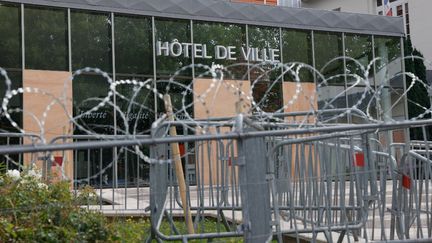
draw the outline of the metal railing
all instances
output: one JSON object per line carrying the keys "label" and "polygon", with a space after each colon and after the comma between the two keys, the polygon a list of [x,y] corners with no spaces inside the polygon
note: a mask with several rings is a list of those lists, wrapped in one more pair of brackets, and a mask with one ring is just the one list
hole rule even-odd
{"label": "metal railing", "polygon": [[[248,242],[264,242],[274,238],[281,241],[286,237],[316,241],[341,242],[353,242],[357,240],[401,242],[432,239],[432,199],[430,193],[432,174],[429,142],[425,140],[408,143],[394,143],[388,140],[389,134],[416,126],[424,129],[432,124],[431,120],[381,124],[336,124],[302,123],[302,128],[295,128],[283,122],[265,122],[258,117],[238,115],[238,117],[188,122],[172,122],[158,121],[153,124],[152,135],[122,136],[99,136],[73,135],[54,138],[50,144],[17,145],[0,146],[0,155],[21,156],[25,154],[45,154],[48,169],[55,163],[66,176],[68,166],[73,165],[73,176],[74,190],[79,191],[82,186],[89,185],[94,187],[100,200],[94,205],[84,205],[89,208],[101,210],[107,214],[120,213],[151,216],[152,237],[161,240],[181,240],[241,237]],[[180,154],[185,173],[187,205],[183,204],[180,197],[181,192],[172,161],[173,157],[170,146],[173,142],[181,144]],[[189,233],[180,228],[174,221],[184,221],[184,207],[189,208],[192,215],[194,233]],[[181,135],[175,137],[168,136],[168,128],[175,126]],[[206,228],[206,221],[214,222],[215,228]],[[4,137],[21,137],[13,134],[3,134]],[[168,231],[160,226],[164,223],[169,225]],[[54,157],[61,157],[63,163],[59,164]]]}

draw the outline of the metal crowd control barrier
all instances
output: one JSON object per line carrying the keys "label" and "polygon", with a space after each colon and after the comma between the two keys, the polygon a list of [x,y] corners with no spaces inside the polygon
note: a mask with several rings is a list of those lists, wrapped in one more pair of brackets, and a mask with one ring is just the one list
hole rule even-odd
{"label": "metal crowd control barrier", "polygon": [[[19,145],[40,143],[42,141],[39,135],[33,134],[26,134],[6,132],[0,132],[0,146],[8,146]],[[0,165],[5,166],[1,169],[9,170],[14,169],[18,169],[24,165],[24,161],[29,162],[27,163],[33,162],[39,159],[38,154],[34,153],[28,154],[26,155],[22,153],[14,154],[2,153],[0,156]],[[46,168],[44,166],[43,171],[46,171]]]}
{"label": "metal crowd control barrier", "polygon": [[[189,205],[194,215],[195,234],[190,235],[175,226],[174,220],[182,217],[182,207],[175,178],[169,164],[153,164],[151,168],[151,204],[153,237],[163,240],[179,240],[202,239],[242,236],[246,242],[264,242],[274,239],[281,241],[288,238],[294,241],[306,240],[328,242],[414,242],[431,240],[431,199],[428,192],[432,176],[425,176],[430,174],[429,145],[423,140],[423,151],[409,151],[413,144],[396,142],[390,138],[403,135],[407,139],[409,127],[416,126],[424,127],[431,122],[408,122],[397,124],[355,125],[328,125],[323,127],[292,129],[286,124],[267,124],[246,120],[230,124],[226,122],[208,124],[208,129],[222,130],[226,127],[243,136],[210,136],[195,143],[196,175],[196,185],[187,187]],[[170,158],[168,143],[155,146],[152,150],[152,158]],[[210,232],[205,231],[205,220],[215,220],[217,229]],[[170,224],[170,232],[162,230],[160,225],[164,220]],[[155,131],[167,130],[167,126],[181,125],[168,122]],[[156,131],[153,136],[157,137],[164,136]]]}
{"label": "metal crowd control barrier", "polygon": [[[153,124],[152,134],[148,136],[69,136],[56,138],[49,144],[34,146],[0,146],[0,154],[48,153],[53,155],[73,158],[75,169],[74,181],[76,191],[82,186],[89,184],[95,187],[101,200],[95,205],[86,205],[90,208],[99,209],[106,213],[128,213],[149,214],[152,222],[151,239],[162,241],[186,241],[194,239],[208,239],[224,241],[228,237],[242,237],[245,242],[258,242],[291,240],[298,242],[305,240],[320,242],[426,242],[432,241],[432,199],[430,193],[432,174],[430,144],[427,140],[408,142],[408,129],[414,127],[422,129],[426,139],[426,127],[432,124],[432,120],[371,124],[303,124],[297,127],[283,122],[268,122],[258,117],[246,117],[239,115],[233,118],[185,122],[167,122],[159,121]],[[170,143],[179,143],[185,175],[176,175],[171,165]],[[193,215],[194,234],[187,234],[182,207],[189,207]],[[182,205],[176,176],[184,176],[186,180],[186,192],[188,205]],[[149,166],[148,174],[120,169],[127,163]],[[181,135],[174,137],[167,136],[169,126],[176,126]],[[145,161],[137,151],[150,156]],[[91,156],[89,150],[99,150]],[[111,156],[104,157],[106,149]],[[103,178],[108,173],[108,179]]]}
{"label": "metal crowd control barrier", "polygon": [[[91,186],[95,191],[99,199],[86,205],[88,208],[100,210],[107,214],[144,215],[144,209],[149,206],[149,164],[144,161],[136,151],[135,146],[112,146],[108,147],[90,147],[79,149],[62,150],[51,153],[47,161],[48,167],[54,166],[61,161],[59,166],[64,174],[68,174],[65,170],[66,164],[72,162],[73,170],[73,174],[69,175],[73,183],[74,192],[77,192],[85,186]],[[68,143],[97,142],[102,140],[109,141],[116,140],[149,139],[150,135],[135,135],[131,136],[121,135],[66,135],[53,138],[50,143],[51,145]],[[140,146],[139,148],[144,153],[148,154],[148,146]]]}

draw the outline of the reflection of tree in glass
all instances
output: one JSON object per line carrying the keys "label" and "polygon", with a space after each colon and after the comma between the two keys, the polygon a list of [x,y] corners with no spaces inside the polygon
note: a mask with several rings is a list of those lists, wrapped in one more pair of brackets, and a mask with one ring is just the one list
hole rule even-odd
{"label": "reflection of tree in glass", "polygon": [[[283,30],[282,34],[283,42],[283,61],[286,65],[286,63],[296,62],[304,64],[313,65],[312,58],[312,42],[311,35],[310,31],[287,30]],[[302,68],[300,71],[299,76],[301,82],[313,82],[313,75],[312,71],[306,68]],[[284,79],[286,81],[294,81],[296,77],[287,72]],[[297,67],[294,67],[295,72]]]}
{"label": "reflection of tree in glass", "polygon": [[31,8],[25,7],[25,40],[26,68],[44,70],[69,70],[68,60],[67,15],[66,10],[54,9]]}
{"label": "reflection of tree in glass", "polygon": [[[342,76],[336,78],[335,75],[339,75],[344,74],[343,65],[343,60],[341,59],[336,60],[332,61],[334,59],[343,56],[342,41],[342,36],[340,33],[322,32],[315,32],[314,36],[315,52],[315,61],[316,69],[327,79],[329,79],[327,83],[336,84],[344,84],[344,77]],[[318,78],[317,83],[321,83],[325,80]]]}
{"label": "reflection of tree in glass", "polygon": [[[157,19],[155,22],[155,29],[156,41],[169,42],[176,40],[181,43],[191,43],[190,28],[190,22],[181,20]],[[192,64],[191,57],[185,57],[182,55],[178,57],[164,56],[156,56],[157,76],[163,76],[168,78],[171,76],[177,71],[183,67]],[[191,77],[192,73],[191,69],[188,69],[180,74],[182,76]]]}
{"label": "reflection of tree in glass", "polygon": [[5,68],[21,68],[21,41],[20,18],[20,10],[19,6],[11,5],[5,5],[1,4],[0,7],[0,36],[1,34],[0,43],[0,67]]}
{"label": "reflection of tree in glass", "polygon": [[72,62],[73,70],[75,70],[86,67],[96,67],[107,72],[111,72],[112,68],[111,39],[111,23],[109,14],[72,11],[71,14],[71,31],[72,53]]}
{"label": "reflection of tree in glass", "polygon": [[120,74],[141,74],[153,76],[153,52],[152,39],[151,18],[146,18],[127,16],[121,16],[115,15],[115,47],[116,67],[117,77]]}
{"label": "reflection of tree in glass", "polygon": [[[206,44],[208,52],[214,58],[210,59],[195,58],[195,63],[198,63],[210,66],[214,63],[223,65],[226,67],[233,64],[240,63],[244,63],[248,62],[241,56],[241,48],[246,46],[245,25],[240,25],[219,23],[203,22],[196,21],[194,24],[194,43]],[[215,59],[215,45],[230,46],[234,46],[236,51],[235,60],[220,59],[220,60]],[[230,67],[229,70],[235,77],[226,77],[229,79],[241,79],[246,78],[247,67],[244,65],[238,65],[240,66]],[[196,68],[196,74],[199,75],[208,70]],[[211,76],[210,74],[205,76]]]}
{"label": "reflection of tree in glass", "polygon": [[373,67],[369,71],[369,77],[364,77],[365,74],[361,67],[362,66],[365,70],[372,61],[373,59],[372,42],[372,38],[371,36],[352,34],[347,34],[345,38],[345,55],[358,61],[359,63],[349,59],[346,59],[346,64],[347,82],[350,83],[355,81],[355,77],[349,76],[355,74],[363,78],[372,78],[374,74]]}
{"label": "reflection of tree in glass", "polygon": [[[277,68],[277,63],[269,63],[250,68],[250,80],[254,86],[253,91],[253,96],[255,101],[263,111],[269,112],[273,112],[279,109],[283,106],[282,89],[281,83],[283,79],[280,77],[281,73],[281,68]],[[276,28],[252,26],[248,28],[249,48],[259,48],[260,50],[268,48],[280,50],[280,42],[279,29]],[[271,87],[274,82],[279,82],[272,87]],[[269,90],[266,96],[265,94]]]}

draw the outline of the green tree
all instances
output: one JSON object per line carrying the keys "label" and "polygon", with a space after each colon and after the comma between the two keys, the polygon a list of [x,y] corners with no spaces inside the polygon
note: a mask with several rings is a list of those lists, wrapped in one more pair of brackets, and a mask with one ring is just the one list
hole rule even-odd
{"label": "green tree", "polygon": [[[409,90],[407,95],[408,103],[408,112],[409,118],[413,118],[417,117],[425,112],[425,108],[430,108],[430,101],[427,89],[422,83],[416,82],[413,87]],[[404,52],[406,57],[412,56],[414,58],[405,58],[405,72],[415,74],[418,78],[418,79],[426,83],[426,68],[422,59],[423,57],[422,53],[418,50],[412,46],[412,41],[408,38],[405,42],[405,47]],[[410,130],[411,139],[423,139],[422,130],[418,128],[414,128]],[[412,77],[406,76],[406,87],[409,88],[413,81]],[[428,131],[428,137],[430,138],[432,134],[431,131]],[[425,118],[430,118],[430,114],[426,114]]]}

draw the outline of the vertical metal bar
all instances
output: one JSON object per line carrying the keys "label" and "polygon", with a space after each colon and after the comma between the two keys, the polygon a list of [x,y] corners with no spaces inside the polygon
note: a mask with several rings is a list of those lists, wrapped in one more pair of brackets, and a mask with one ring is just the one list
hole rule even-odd
{"label": "vertical metal bar", "polygon": [[[116,81],[116,68],[115,47],[115,26],[114,13],[112,12],[110,13],[111,23],[111,40],[112,68],[112,77],[113,81]],[[114,146],[114,157],[113,166],[114,174],[113,183],[115,188],[119,187],[118,186],[118,148]],[[114,135],[117,135],[117,112],[115,108],[116,106],[116,93],[114,89],[113,98],[113,105],[114,103],[113,112],[113,117]]]}
{"label": "vertical metal bar", "polygon": [[74,155],[73,162],[74,168],[73,172],[74,176],[73,181],[74,185],[74,189],[75,195],[77,194],[78,186],[78,175],[77,177],[78,173],[77,169],[78,167],[78,150],[74,150]]}
{"label": "vertical metal bar", "polygon": [[68,41],[68,56],[69,68],[69,72],[72,72],[72,55],[71,38],[71,11],[69,7],[67,10],[67,23]]}
{"label": "vertical metal bar", "polygon": [[[9,167],[9,160],[11,159],[7,158],[10,156],[7,154],[5,156],[1,156],[5,158],[6,162],[6,170],[7,170],[11,169]],[[10,136],[6,137],[6,145],[8,145],[9,147],[10,143],[10,137],[8,137]]]}
{"label": "vertical metal bar", "polygon": [[[156,17],[152,16],[152,48],[153,54],[152,52],[153,58],[153,87],[155,91],[157,88],[156,86],[157,72],[156,51],[155,42],[156,44],[155,27],[155,18]],[[154,92],[154,98],[155,116],[155,121],[158,117],[158,97],[156,93],[157,92]]]}
{"label": "vertical metal bar", "polygon": [[125,161],[125,167],[124,165],[125,173],[124,179],[125,181],[125,190],[124,188],[125,194],[125,209],[127,209],[127,196],[128,180],[128,153],[127,149],[123,147],[124,148],[123,150]]}
{"label": "vertical metal bar", "polygon": [[99,183],[100,184],[99,189],[100,190],[99,193],[100,209],[102,209],[102,202],[103,196],[102,198],[103,180],[102,174],[103,168],[103,162],[102,164],[103,158],[103,150],[101,147],[99,150]]}
{"label": "vertical metal bar", "polygon": [[[346,108],[350,109],[349,101],[347,92],[348,86],[347,81],[348,83],[347,76],[347,72],[346,53],[346,41],[345,43],[346,36],[344,31],[342,34],[342,50],[343,60],[344,78],[344,86],[345,100],[346,104],[344,108]],[[352,113],[349,113],[347,117],[348,121],[348,123],[352,123]]]}
{"label": "vertical metal bar", "polygon": [[[20,5],[21,13],[21,17],[20,15],[21,23],[21,68],[21,78],[22,82],[21,83],[21,87],[23,87],[24,82],[25,60],[25,34],[24,15],[24,4],[22,4]],[[23,103],[24,95],[23,93],[21,96],[21,108],[23,107]],[[45,167],[47,163],[47,162],[46,158],[43,162],[43,167]],[[46,175],[47,175],[44,170],[42,173]],[[24,164],[24,159],[22,164],[23,166]],[[9,169],[8,166],[7,164],[7,169]],[[23,142],[24,144],[24,139]]]}
{"label": "vertical metal bar", "polygon": [[[115,202],[115,184],[114,186],[115,180],[115,170],[113,167],[112,172],[112,179],[111,183],[112,195],[112,202]],[[115,147],[113,148],[112,149],[112,153],[113,157],[112,164],[113,162],[113,166],[114,164],[117,159],[117,154],[115,153],[116,147]],[[115,203],[112,203],[112,209],[116,208],[114,207]]]}
{"label": "vertical metal bar", "polygon": [[[400,38],[401,52],[401,64],[402,72],[405,72],[405,62],[404,43],[404,38],[402,37]],[[408,110],[407,95],[405,95],[403,101],[404,99],[404,103],[405,113],[404,111],[405,116],[405,120],[408,120],[409,118]],[[410,130],[408,129],[406,129],[407,134],[405,137],[405,143],[408,144],[409,144],[410,138]],[[403,81],[403,87],[405,93],[407,89],[406,84],[406,75],[402,75]],[[425,139],[426,142],[427,140],[427,138],[423,138]],[[432,106],[432,102],[430,105]]]}
{"label": "vertical metal bar", "polygon": [[90,172],[91,174],[90,169],[90,153],[91,155],[90,149],[87,149],[87,182],[89,186],[90,184]]}
{"label": "vertical metal bar", "polygon": [[[425,179],[426,183],[425,184],[425,196],[426,214],[427,230],[427,234],[429,238],[431,237],[432,233],[431,225],[430,225],[432,218],[430,217],[429,202],[429,191],[431,176],[431,166],[428,162],[428,164],[425,164],[425,175],[426,173]],[[425,143],[426,157],[426,158],[430,160],[430,146],[429,142],[427,138],[427,134],[426,127],[422,126],[423,139]],[[423,192],[421,189],[419,195],[420,195],[420,197]],[[417,227],[421,228],[420,226]]]}
{"label": "vertical metal bar", "polygon": [[[376,60],[373,65],[374,85],[373,83],[374,91],[378,90],[377,89],[377,81],[376,64]],[[375,35],[371,35],[372,41],[372,60],[375,60],[376,56],[375,47]],[[378,108],[378,102],[376,102],[375,109],[375,113],[377,118],[379,117]]]}
{"label": "vertical metal bar", "polygon": [[[245,139],[242,141],[238,139],[238,150],[240,162],[239,164],[240,168],[242,205],[243,224],[242,228],[244,232],[244,238],[245,242],[266,242],[272,234],[270,204],[270,193],[268,183],[266,177],[267,173],[266,155],[261,151],[265,147],[264,138],[259,138]],[[257,191],[261,193],[260,197],[255,196]]]}
{"label": "vertical metal bar", "polygon": [[[195,79],[195,53],[196,52],[192,51],[191,59],[191,63],[193,68],[192,69],[192,78]],[[194,35],[193,24],[193,20],[190,20],[190,41],[193,45],[194,41]]]}
{"label": "vertical metal bar", "polygon": [[288,101],[284,101],[284,87],[285,75],[284,71],[285,71],[284,65],[283,52],[283,40],[282,36],[283,34],[281,26],[279,29],[279,45],[280,51],[279,49],[280,55],[280,62],[279,62],[281,65],[280,70],[281,68],[281,85],[280,87],[281,91],[280,91],[282,96],[281,97],[282,101],[281,108],[283,108],[282,112],[284,112],[285,108],[284,109],[285,103]]}
{"label": "vertical metal bar", "polygon": [[[21,47],[22,51],[21,55],[22,61],[22,68],[24,71],[25,67],[25,27],[24,22],[25,18],[24,13],[24,4],[21,4]],[[22,80],[24,81],[24,76]]]}
{"label": "vertical metal bar", "polygon": [[[283,35],[282,37],[283,33],[281,26],[279,29],[279,35],[280,57],[280,63],[282,64],[281,67],[282,74],[281,79],[282,88],[283,88],[284,76],[285,76],[284,73],[285,69],[283,63],[284,65],[283,50]],[[282,91],[283,93],[283,90]]]}
{"label": "vertical metal bar", "polygon": [[[21,152],[18,156],[18,164],[19,166],[23,166],[24,162],[23,157],[24,157],[22,153]],[[20,137],[18,141],[19,142],[17,143],[22,145],[24,142],[24,138],[22,137]]]}
{"label": "vertical metal bar", "polygon": [[[311,30],[311,41],[312,57],[312,67],[313,65],[314,69],[317,69],[316,65],[315,52],[315,39],[314,32],[315,31]],[[314,70],[313,75],[314,82],[316,86],[317,87],[318,87],[316,75],[316,73]],[[318,90],[317,91],[318,93]]]}
{"label": "vertical metal bar", "polygon": [[[249,25],[247,24],[245,25],[246,43],[246,50],[248,54],[249,51]],[[246,60],[247,64],[247,76],[249,83],[251,82],[250,75],[250,69],[249,65],[250,63],[249,58]]]}
{"label": "vertical metal bar", "polygon": [[139,161],[140,163],[140,158],[138,154],[136,154],[136,168],[137,172],[136,179],[137,197],[137,209],[139,209],[140,192],[140,166]]}
{"label": "vertical metal bar", "polygon": [[[162,221],[163,213],[164,211],[168,213],[165,209],[166,204],[169,208],[169,216],[173,215],[172,214],[172,185],[170,180],[172,177],[170,166],[166,163],[151,163],[150,166],[150,200],[152,232],[152,238],[156,238],[156,232],[154,232],[159,227],[158,223]],[[150,158],[157,160],[161,158],[168,158],[167,148],[168,149],[166,144],[158,144],[160,145],[150,146]],[[163,135],[162,129],[158,130],[158,128],[153,128],[151,132],[153,138],[162,137]],[[166,201],[168,197],[169,203],[169,207]],[[166,195],[169,191],[169,197]]]}
{"label": "vertical metal bar", "polygon": [[[90,172],[91,174],[90,167],[90,149],[88,149],[87,152],[87,185],[90,186]],[[89,203],[87,199],[87,208],[89,208]]]}

